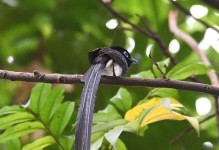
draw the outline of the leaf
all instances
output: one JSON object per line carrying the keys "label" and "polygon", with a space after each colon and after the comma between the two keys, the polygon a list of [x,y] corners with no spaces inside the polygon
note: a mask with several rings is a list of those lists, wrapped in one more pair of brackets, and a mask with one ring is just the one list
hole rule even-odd
{"label": "leaf", "polygon": [[59,142],[62,146],[64,150],[68,150],[72,149],[74,142],[74,136],[62,136],[58,139],[59,141]]}
{"label": "leaf", "polygon": [[19,139],[17,138],[9,140],[4,143],[6,148],[6,150],[20,150],[21,148],[21,143]]}
{"label": "leaf", "polygon": [[47,97],[49,93],[51,88],[51,84],[38,83],[32,90],[31,93],[30,102],[31,100],[29,108],[36,114],[39,114],[39,107],[41,99],[47,99]]}
{"label": "leaf", "polygon": [[12,106],[4,106],[4,107],[0,109],[0,117],[3,115],[5,115],[17,112],[23,111],[25,110],[18,105],[14,105]]}
{"label": "leaf", "polygon": [[[158,62],[157,63],[159,67],[165,75],[166,71],[166,67],[168,67],[170,62],[170,59],[168,58],[162,61]],[[157,66],[153,65],[153,71],[156,77],[161,78],[162,76],[162,75],[158,69],[157,70]]]}
{"label": "leaf", "polygon": [[49,92],[48,96],[45,98],[41,99],[40,104],[40,117],[43,122],[47,124],[49,123],[58,107],[60,107],[62,100],[63,102],[64,95],[63,97],[64,89],[61,87],[59,87]]}
{"label": "leaf", "polygon": [[117,149],[120,150],[127,150],[126,146],[122,140],[118,138],[116,145]]}
{"label": "leaf", "polygon": [[115,128],[111,130],[106,133],[104,134],[106,135],[104,135],[107,140],[114,148],[115,150],[116,148],[116,144],[117,140],[124,129],[124,127],[122,126],[118,126],[120,127],[115,127]]}
{"label": "leaf", "polygon": [[54,115],[54,116],[51,121],[50,126],[51,132],[57,136],[61,135],[64,129],[67,125],[72,116],[74,110],[75,104],[76,103],[72,102],[67,101],[63,103]]}
{"label": "leaf", "polygon": [[120,120],[115,120],[107,123],[94,125],[92,129],[92,134],[97,132],[101,132],[105,131],[106,132],[115,127],[123,125],[127,123],[127,121],[123,119],[118,119]]}
{"label": "leaf", "polygon": [[[136,120],[136,119],[140,121],[140,126],[143,127],[148,125],[148,124],[163,120],[177,120],[179,121],[184,120],[188,120],[190,124],[194,127],[197,132],[198,136],[199,134],[199,126],[198,121],[195,117],[191,117],[180,114],[174,111],[175,110],[181,110],[180,108],[184,106],[181,104],[176,100],[172,98],[154,98],[144,103],[136,106],[130,110],[126,113],[125,118],[126,120],[131,121]],[[138,119],[141,118],[143,119]]]}
{"label": "leaf", "polygon": [[2,143],[12,139],[17,138],[23,135],[37,131],[42,129],[46,129],[45,128],[40,122],[34,121],[36,122],[29,122],[21,123],[17,125],[7,128],[8,129],[4,131],[0,136],[0,143]]}
{"label": "leaf", "polygon": [[111,102],[113,106],[117,108],[118,110],[122,112],[126,112],[127,110],[131,108],[132,103],[132,99],[130,93],[124,88],[120,88],[115,96],[110,99]]}
{"label": "leaf", "polygon": [[181,63],[172,68],[167,74],[167,78],[174,80],[182,80],[194,75],[198,75],[205,74],[210,70],[208,67],[201,63],[195,62],[193,63]]}
{"label": "leaf", "polygon": [[0,130],[8,128],[13,125],[24,122],[33,120],[36,118],[33,115],[27,112],[18,112],[16,113],[2,117],[0,119],[1,124],[0,125]]}
{"label": "leaf", "polygon": [[156,88],[152,89],[148,94],[147,97],[156,97],[154,96],[161,97],[170,97],[179,98],[178,90],[174,89],[166,88]]}
{"label": "leaf", "polygon": [[[140,116],[141,112],[146,109],[150,109],[161,104],[161,102],[166,98],[160,98],[154,97],[156,98],[153,98],[150,100],[144,103],[138,105],[126,112],[125,117],[126,120],[130,121],[135,119]],[[172,98],[169,98],[172,104],[180,104],[179,102]]]}
{"label": "leaf", "polygon": [[94,113],[93,119],[93,123],[100,123],[107,122],[119,119],[122,119],[121,115],[120,115],[117,113],[112,113],[98,112],[99,113]]}
{"label": "leaf", "polygon": [[45,137],[38,139],[31,143],[26,145],[21,149],[24,150],[41,150],[46,147],[50,145],[55,144],[55,141],[53,137],[51,136],[45,136]]}
{"label": "leaf", "polygon": [[100,138],[95,142],[91,145],[91,150],[98,150],[102,144],[104,137],[103,135],[101,138]]}
{"label": "leaf", "polygon": [[137,74],[133,74],[132,73],[131,78],[149,78],[147,79],[152,78],[154,78],[154,75],[151,70],[147,70],[149,71],[144,71],[140,72]]}

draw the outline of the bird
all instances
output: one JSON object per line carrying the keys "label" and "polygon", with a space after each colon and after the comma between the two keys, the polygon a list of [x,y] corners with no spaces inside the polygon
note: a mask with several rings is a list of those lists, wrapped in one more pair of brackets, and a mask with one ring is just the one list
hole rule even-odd
{"label": "bird", "polygon": [[90,63],[90,67],[84,75],[82,76],[81,81],[84,82],[84,86],[82,92],[77,116],[75,134],[75,140],[74,149],[77,150],[90,150],[91,142],[91,131],[93,119],[93,114],[95,103],[96,95],[100,81],[102,75],[111,76],[123,76],[127,73],[128,69],[128,68],[132,63],[137,64],[139,60],[134,59],[127,50],[119,46],[114,46],[110,47],[101,47],[94,50],[88,53],[88,58]]}

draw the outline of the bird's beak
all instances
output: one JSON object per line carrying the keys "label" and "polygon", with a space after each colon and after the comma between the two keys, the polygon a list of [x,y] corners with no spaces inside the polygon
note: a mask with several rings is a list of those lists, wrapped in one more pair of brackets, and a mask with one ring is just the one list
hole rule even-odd
{"label": "bird's beak", "polygon": [[132,63],[137,64],[138,64],[138,60],[134,59],[136,58],[131,57],[131,59]]}

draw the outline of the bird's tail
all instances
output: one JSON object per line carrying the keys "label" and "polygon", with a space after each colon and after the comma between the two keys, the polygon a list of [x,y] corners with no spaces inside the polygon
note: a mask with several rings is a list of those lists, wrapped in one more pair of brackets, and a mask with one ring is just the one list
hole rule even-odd
{"label": "bird's tail", "polygon": [[81,97],[78,114],[77,119],[76,129],[75,142],[75,150],[90,150],[90,146],[91,130],[93,119],[93,113],[96,95],[102,73],[105,67],[105,64],[103,63],[97,63],[99,64],[92,65],[82,78],[81,80],[85,83]]}

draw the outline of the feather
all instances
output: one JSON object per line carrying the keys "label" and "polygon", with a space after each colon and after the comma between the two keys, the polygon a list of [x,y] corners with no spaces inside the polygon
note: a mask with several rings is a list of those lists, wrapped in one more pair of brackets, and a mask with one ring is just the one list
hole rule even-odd
{"label": "feather", "polygon": [[93,113],[96,95],[102,73],[104,69],[106,64],[104,63],[100,63],[91,66],[82,79],[85,83],[82,94],[80,102],[80,104],[77,119],[76,131],[75,140],[75,150],[90,150],[90,143],[91,129],[93,118]]}

